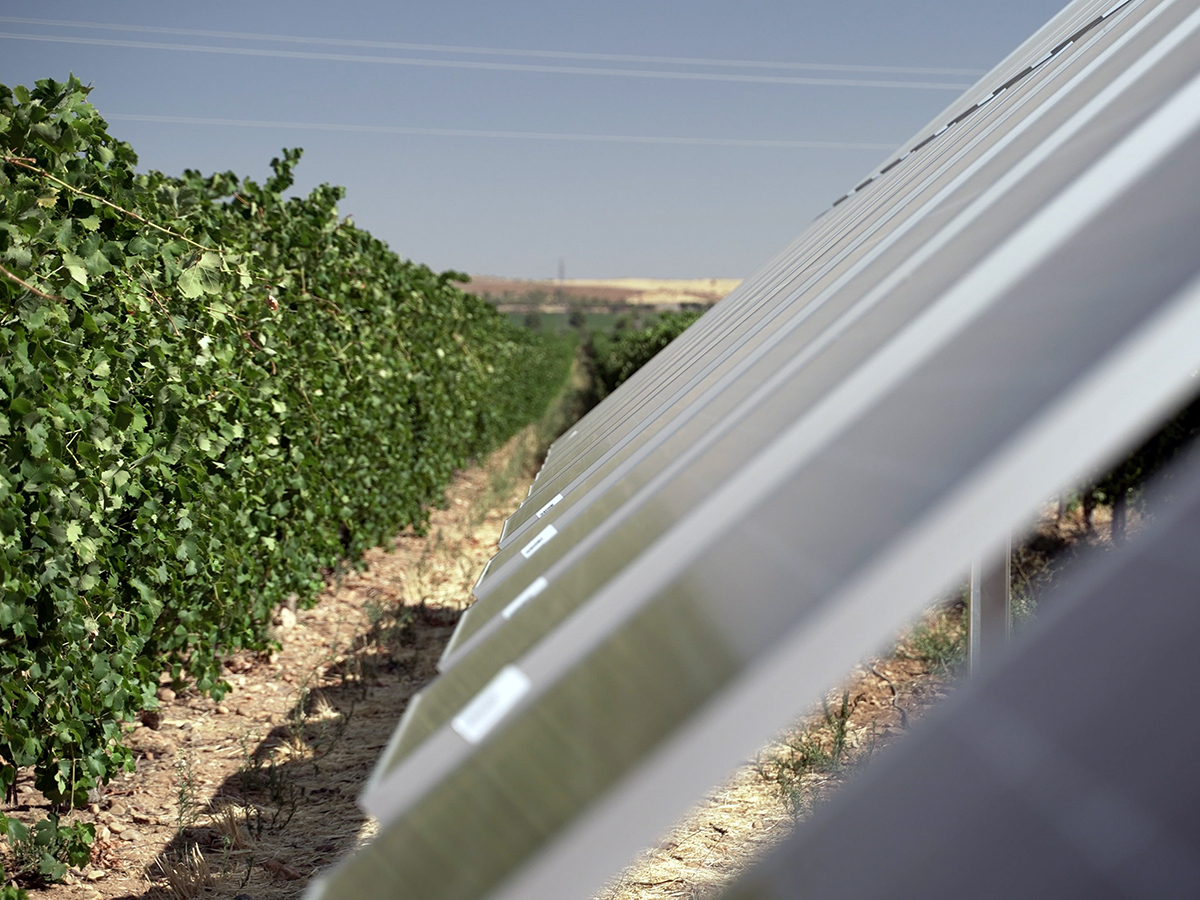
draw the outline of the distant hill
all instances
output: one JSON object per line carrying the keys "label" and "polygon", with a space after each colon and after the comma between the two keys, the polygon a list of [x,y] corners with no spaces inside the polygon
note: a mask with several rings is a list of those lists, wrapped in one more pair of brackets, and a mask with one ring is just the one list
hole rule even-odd
{"label": "distant hill", "polygon": [[739,279],[720,278],[702,279],[651,279],[645,278],[530,280],[509,279],[483,275],[472,275],[467,290],[495,304],[503,311],[519,312],[536,309],[546,312],[564,311],[571,306],[594,307],[638,306],[659,309],[677,309],[685,307],[709,307],[741,284]]}

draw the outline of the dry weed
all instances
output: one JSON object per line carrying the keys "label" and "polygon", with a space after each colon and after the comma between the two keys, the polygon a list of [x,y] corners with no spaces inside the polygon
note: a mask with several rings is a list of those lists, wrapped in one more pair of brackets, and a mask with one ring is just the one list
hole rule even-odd
{"label": "dry weed", "polygon": [[165,882],[165,891],[172,900],[197,900],[210,890],[217,886],[217,879],[210,867],[207,859],[194,843],[178,854],[162,855],[156,859],[155,864]]}
{"label": "dry weed", "polygon": [[221,837],[224,844],[229,850],[238,851],[250,849],[253,840],[249,826],[250,809],[233,804],[227,804],[222,806],[212,821],[212,825]]}

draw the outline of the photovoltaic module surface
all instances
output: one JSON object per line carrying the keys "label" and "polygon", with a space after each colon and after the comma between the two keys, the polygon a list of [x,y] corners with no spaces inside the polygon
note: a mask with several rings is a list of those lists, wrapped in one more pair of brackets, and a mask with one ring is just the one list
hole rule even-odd
{"label": "photovoltaic module surface", "polygon": [[1200,359],[1200,189],[1200,13],[1197,2],[1132,0],[1120,4],[1074,2],[556,443],[526,502],[514,517],[444,660],[444,673],[409,706],[362,801],[381,823],[378,837],[314,887],[315,896],[585,898],[708,789],[803,711],[858,660],[874,651],[976,559],[1030,520],[1043,500],[1118,457],[1191,392]]}

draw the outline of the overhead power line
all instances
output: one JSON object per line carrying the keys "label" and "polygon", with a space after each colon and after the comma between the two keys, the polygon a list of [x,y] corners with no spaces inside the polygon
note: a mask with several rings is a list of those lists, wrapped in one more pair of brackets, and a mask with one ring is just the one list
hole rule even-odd
{"label": "overhead power line", "polygon": [[914,75],[968,76],[984,74],[985,70],[958,68],[890,66],[801,62],[783,62],[623,54],[554,50],[532,50],[449,45],[223,31],[144,25],[132,25],[4,16],[0,16],[0,22],[6,23],[135,33],[201,37],[248,41],[293,43],[305,45],[336,46],[472,55],[506,56],[550,59],[701,66]]}
{"label": "overhead power line", "polygon": [[210,126],[386,134],[441,137],[459,137],[640,144],[713,146],[789,149],[808,149],[889,151],[895,148],[895,143],[857,142],[654,136],[511,131],[501,130],[427,128],[419,127],[255,120],[145,114],[118,114],[105,114],[106,120]]}
{"label": "overhead power line", "polygon": [[958,83],[859,79],[729,73],[692,72],[488,62],[468,60],[449,60],[234,47],[36,34],[0,31],[0,38],[40,42],[216,54],[239,56],[381,64],[417,67],[525,72],[678,80],[870,88],[962,91],[971,85]]}

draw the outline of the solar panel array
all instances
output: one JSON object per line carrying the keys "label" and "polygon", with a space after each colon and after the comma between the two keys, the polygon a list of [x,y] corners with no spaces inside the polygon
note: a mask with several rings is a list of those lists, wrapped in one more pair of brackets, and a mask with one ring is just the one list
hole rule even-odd
{"label": "solar panel array", "polygon": [[329,873],[314,896],[586,898],[628,858],[961,575],[971,560],[993,553],[1054,493],[1116,458],[1189,393],[1200,356],[1200,203],[1193,176],[1200,159],[1200,16],[1197,0],[1076,0],[556,443],[524,504],[512,518],[442,661],[443,674],[409,705],[362,799],[381,826],[376,840]]}

